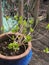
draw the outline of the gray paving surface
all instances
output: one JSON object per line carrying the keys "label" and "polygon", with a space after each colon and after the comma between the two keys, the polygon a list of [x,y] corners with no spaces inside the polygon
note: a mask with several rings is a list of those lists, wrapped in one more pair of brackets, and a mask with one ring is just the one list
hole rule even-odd
{"label": "gray paving surface", "polygon": [[[33,49],[32,47],[33,53],[33,55],[31,61],[29,65],[49,65],[49,54],[47,54],[43,52],[41,52],[44,48],[49,47],[49,30],[47,33],[47,29],[46,31],[45,26],[49,23],[45,22],[40,22],[36,29],[36,30],[34,34],[34,39],[41,38],[39,37],[44,36],[40,39],[32,41],[32,45]],[[39,30],[39,32],[37,31]],[[38,35],[37,33],[38,32]],[[33,34],[32,33],[32,35],[33,35]],[[37,34],[37,35],[36,36],[36,34]]]}

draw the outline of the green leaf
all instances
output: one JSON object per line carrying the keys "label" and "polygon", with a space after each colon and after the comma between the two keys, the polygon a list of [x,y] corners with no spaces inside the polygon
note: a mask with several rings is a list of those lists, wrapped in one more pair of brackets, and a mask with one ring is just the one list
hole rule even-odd
{"label": "green leaf", "polygon": [[1,31],[5,32],[4,31],[4,26],[2,26],[1,29]]}
{"label": "green leaf", "polygon": [[49,23],[46,27],[46,29],[49,29]]}
{"label": "green leaf", "polygon": [[16,24],[15,28],[12,29],[12,33],[13,31],[14,33],[19,31],[19,26],[17,25]]}
{"label": "green leaf", "polygon": [[13,44],[11,42],[8,46],[8,49],[12,49],[13,48]]}
{"label": "green leaf", "polygon": [[27,32],[27,29],[25,27],[22,32],[24,34],[28,33]]}
{"label": "green leaf", "polygon": [[18,15],[17,13],[14,17],[15,20],[18,20]]}
{"label": "green leaf", "polygon": [[49,53],[49,48],[48,47],[44,49],[43,52],[48,53]]}
{"label": "green leaf", "polygon": [[14,34],[11,39],[14,40],[15,39]]}
{"label": "green leaf", "polygon": [[10,17],[11,16],[5,16],[5,17],[7,21]]}
{"label": "green leaf", "polygon": [[23,24],[23,23],[20,19],[18,22],[19,25]]}
{"label": "green leaf", "polygon": [[23,18],[24,17],[20,16],[18,22],[19,25],[23,24]]}
{"label": "green leaf", "polygon": [[8,46],[8,49],[17,50],[19,49],[19,44],[16,42],[12,42],[14,43],[10,43]]}
{"label": "green leaf", "polygon": [[29,21],[30,24],[33,24],[34,22],[34,18],[31,18]]}
{"label": "green leaf", "polygon": [[48,48],[46,48],[45,50],[47,53],[48,49]]}
{"label": "green leaf", "polygon": [[34,29],[32,28],[30,28],[30,32],[34,32]]}
{"label": "green leaf", "polygon": [[24,41],[27,42],[31,41],[32,39],[30,35],[28,35],[26,36]]}
{"label": "green leaf", "polygon": [[27,26],[27,21],[25,19],[23,22],[23,26]]}
{"label": "green leaf", "polygon": [[20,15],[19,20],[21,20],[22,22],[23,18],[22,15],[21,17]]}

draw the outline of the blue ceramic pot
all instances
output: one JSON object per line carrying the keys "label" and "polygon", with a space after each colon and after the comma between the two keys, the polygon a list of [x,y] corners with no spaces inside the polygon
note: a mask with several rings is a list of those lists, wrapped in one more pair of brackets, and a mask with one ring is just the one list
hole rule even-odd
{"label": "blue ceramic pot", "polygon": [[10,60],[0,59],[0,65],[28,65],[31,59],[32,55],[32,50],[29,51],[31,52],[27,53],[29,54],[24,57],[20,59],[16,60]]}

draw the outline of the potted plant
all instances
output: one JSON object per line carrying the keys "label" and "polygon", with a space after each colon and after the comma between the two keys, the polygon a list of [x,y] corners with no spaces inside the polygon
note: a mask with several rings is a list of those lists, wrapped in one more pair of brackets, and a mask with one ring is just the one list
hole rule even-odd
{"label": "potted plant", "polygon": [[[32,27],[33,22],[34,24],[34,20],[35,19],[31,18],[30,19],[26,21],[21,15],[20,17],[17,15],[15,15],[13,19],[15,19],[17,22],[17,24],[15,25],[16,26],[9,30],[11,31],[9,33],[5,33],[0,35],[0,64],[5,65],[3,64],[8,65],[28,65],[30,60],[32,56],[32,51],[31,47],[32,49],[31,40],[32,40],[31,33],[35,31],[34,30]],[[6,16],[6,20],[8,20],[9,16]],[[4,30],[4,27],[1,29]]]}

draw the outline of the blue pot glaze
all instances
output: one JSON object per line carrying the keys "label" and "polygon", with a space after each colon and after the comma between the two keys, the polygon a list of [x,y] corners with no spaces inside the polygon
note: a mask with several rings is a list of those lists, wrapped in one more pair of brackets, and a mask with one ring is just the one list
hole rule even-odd
{"label": "blue pot glaze", "polygon": [[31,59],[32,55],[32,50],[31,50],[28,55],[20,59],[16,60],[6,60],[0,59],[0,65],[28,65]]}

